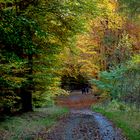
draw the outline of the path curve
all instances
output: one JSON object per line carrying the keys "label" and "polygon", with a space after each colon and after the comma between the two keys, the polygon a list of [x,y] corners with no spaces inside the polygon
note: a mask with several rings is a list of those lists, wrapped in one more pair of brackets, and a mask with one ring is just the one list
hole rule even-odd
{"label": "path curve", "polygon": [[[53,127],[44,135],[42,135],[41,139],[46,140],[126,140],[126,139],[122,134],[120,130],[120,129],[117,128],[109,121],[103,116],[101,114],[97,113],[94,112],[89,109],[88,99],[92,100],[94,102],[95,100],[93,99],[94,97],[91,99],[91,95],[86,95],[86,97],[85,99],[85,95],[79,95],[82,93],[78,92],[72,93],[69,97],[63,98],[63,102],[64,101],[62,105],[67,106],[70,104],[67,102],[74,103],[70,106],[70,113],[59,121],[58,124]],[[80,104],[82,99],[83,107],[82,104],[80,109],[79,107],[79,102]],[[83,99],[84,99],[86,103],[86,107],[83,101]],[[76,109],[76,105],[77,103],[77,107]],[[91,101],[90,104],[91,106]],[[64,103],[65,101],[65,105]]]}

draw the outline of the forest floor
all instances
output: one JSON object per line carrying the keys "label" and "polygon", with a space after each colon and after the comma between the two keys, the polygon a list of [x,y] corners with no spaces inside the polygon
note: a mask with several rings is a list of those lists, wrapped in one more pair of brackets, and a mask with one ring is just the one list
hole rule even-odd
{"label": "forest floor", "polygon": [[67,97],[60,97],[59,100],[58,104],[64,106],[68,107],[70,109],[70,113],[59,121],[55,126],[50,129],[47,133],[41,137],[41,139],[46,140],[126,140],[126,139],[123,135],[120,129],[116,128],[113,124],[113,123],[106,119],[105,117],[98,113],[96,113],[90,110],[90,106],[97,101],[93,94],[81,94],[81,92],[79,91],[74,91]]}
{"label": "forest floor", "polygon": [[12,116],[5,116],[0,122],[0,140],[42,140],[39,138],[43,136],[42,135],[46,134],[50,127],[56,124],[61,117],[66,115],[69,111],[67,108],[55,106],[51,106],[53,107],[41,108],[35,109],[33,110],[35,111],[26,113],[20,114],[22,113]]}
{"label": "forest floor", "polygon": [[[54,108],[44,108],[36,110],[37,111],[27,113],[20,116],[16,116],[12,118],[11,117],[7,118],[4,122],[0,123],[0,140],[126,140],[126,139],[123,135],[121,130],[118,128],[111,122],[99,113],[96,113],[90,110],[92,104],[93,105],[96,101],[97,103],[97,98],[92,94],[83,94],[82,95],[80,91],[73,91],[75,92],[71,92],[69,96],[63,96],[58,98],[57,101],[57,106],[54,106]],[[68,114],[68,110],[64,108],[66,107],[69,108],[70,112]],[[61,107],[58,106],[63,106]]]}

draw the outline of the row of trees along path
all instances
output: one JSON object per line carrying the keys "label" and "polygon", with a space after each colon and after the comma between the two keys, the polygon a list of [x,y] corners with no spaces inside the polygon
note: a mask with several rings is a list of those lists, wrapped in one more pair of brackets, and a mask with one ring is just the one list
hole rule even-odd
{"label": "row of trees along path", "polygon": [[57,103],[58,105],[65,106],[70,108],[70,113],[64,117],[60,119],[60,120],[57,125],[56,125],[50,129],[47,133],[45,132],[40,136],[38,137],[40,138],[46,140],[44,139],[51,140],[126,140],[126,139],[122,134],[121,130],[117,128],[108,120],[103,116],[90,110],[90,105],[97,101],[97,99],[91,93],[87,94],[81,94],[81,91],[72,91],[69,96],[65,97],[59,97],[59,99]]}

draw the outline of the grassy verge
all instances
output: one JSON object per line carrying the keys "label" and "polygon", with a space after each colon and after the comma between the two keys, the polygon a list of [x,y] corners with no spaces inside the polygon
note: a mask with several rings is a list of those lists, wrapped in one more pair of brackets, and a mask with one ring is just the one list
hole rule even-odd
{"label": "grassy verge", "polygon": [[48,108],[43,108],[37,109],[33,112],[26,113],[18,116],[12,117],[6,117],[5,121],[1,122],[0,123],[0,139],[7,140],[18,140],[20,139],[29,140],[35,137],[40,133],[42,132],[46,132],[48,128],[56,123],[58,119],[59,118],[63,115],[67,113],[68,113],[68,109],[64,108],[56,107],[52,107]]}
{"label": "grassy verge", "polygon": [[[132,109],[127,109],[127,107],[125,104],[125,108],[122,110],[120,110],[120,106],[118,105],[117,109],[113,104],[115,103],[109,103],[112,104],[107,106],[99,105],[94,105],[92,106],[92,110],[94,110],[94,111],[102,114],[112,121],[118,128],[121,128],[124,133],[125,136],[130,140],[140,140],[140,112],[136,110]],[[121,105],[122,107],[122,104]]]}

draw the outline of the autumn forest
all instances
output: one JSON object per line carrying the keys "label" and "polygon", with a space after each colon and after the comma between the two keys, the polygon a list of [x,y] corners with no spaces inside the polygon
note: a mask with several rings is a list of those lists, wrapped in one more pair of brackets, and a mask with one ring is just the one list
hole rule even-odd
{"label": "autumn forest", "polygon": [[[73,91],[80,92],[84,85],[88,85],[91,96],[95,96],[97,104],[91,105],[92,110],[101,113],[110,119],[119,117],[119,112],[123,119],[124,112],[129,113],[138,112],[137,118],[140,118],[140,0],[0,0],[0,114],[0,118],[3,124],[3,119],[10,115],[14,116],[17,114],[36,111],[36,108],[48,108],[56,106],[56,99],[58,101],[60,97],[69,97]],[[132,140],[136,140],[140,139],[140,126],[135,121],[131,128],[134,126],[133,131],[138,136],[130,136],[130,132],[125,124],[117,127],[122,127],[125,136]],[[5,132],[4,127],[0,127],[0,136],[3,131]],[[9,139],[4,139],[4,135],[2,140],[11,140]],[[13,140],[19,139],[21,138],[13,138]],[[87,139],[85,140],[94,140],[91,138]],[[78,92],[78,98],[81,96]],[[73,139],[72,140],[78,140],[77,138]]]}

